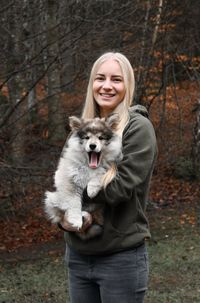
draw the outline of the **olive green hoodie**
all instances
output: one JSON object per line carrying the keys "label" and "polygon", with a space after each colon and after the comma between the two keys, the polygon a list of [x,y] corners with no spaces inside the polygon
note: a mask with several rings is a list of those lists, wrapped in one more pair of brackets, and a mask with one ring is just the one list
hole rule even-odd
{"label": "olive green hoodie", "polygon": [[117,165],[117,175],[107,187],[99,192],[97,196],[91,200],[95,203],[105,203],[104,226],[104,231],[102,235],[93,239],[86,241],[81,240],[75,233],[71,232],[65,233],[65,238],[68,245],[79,253],[93,255],[108,254],[132,248],[137,246],[150,236],[148,221],[145,215],[145,210],[147,205],[150,182],[157,153],[157,147],[155,133],[152,124],[148,118],[148,114],[145,108],[141,106],[134,106],[129,110],[130,116],[129,121],[126,126],[123,133],[123,160]]}

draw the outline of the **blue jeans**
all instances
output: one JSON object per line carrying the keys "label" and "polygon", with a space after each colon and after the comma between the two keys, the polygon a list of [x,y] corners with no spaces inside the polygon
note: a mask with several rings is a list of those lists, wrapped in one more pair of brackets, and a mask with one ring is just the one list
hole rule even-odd
{"label": "blue jeans", "polygon": [[136,248],[106,256],[91,256],[81,255],[71,249],[67,249],[66,260],[68,266],[69,286],[69,292],[71,303],[111,303],[115,302],[124,303],[143,303],[145,294],[147,290],[149,268],[147,251],[144,244]]}

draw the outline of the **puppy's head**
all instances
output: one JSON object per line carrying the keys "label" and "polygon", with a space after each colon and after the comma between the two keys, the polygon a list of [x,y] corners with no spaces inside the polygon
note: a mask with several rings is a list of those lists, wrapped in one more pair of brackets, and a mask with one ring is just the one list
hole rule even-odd
{"label": "puppy's head", "polygon": [[88,158],[88,163],[89,167],[94,169],[99,166],[102,158],[102,154],[111,141],[119,121],[119,118],[117,114],[113,114],[107,118],[102,118],[86,119],[78,118],[74,116],[70,117],[69,120],[70,126],[74,135],[79,137],[79,141],[81,146],[82,146],[86,153]]}

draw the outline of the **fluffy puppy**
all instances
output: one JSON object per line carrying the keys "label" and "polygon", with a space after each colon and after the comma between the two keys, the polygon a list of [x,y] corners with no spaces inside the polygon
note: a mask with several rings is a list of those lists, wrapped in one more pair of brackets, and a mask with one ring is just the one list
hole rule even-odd
{"label": "fluffy puppy", "polygon": [[103,230],[103,205],[96,205],[92,202],[86,205],[82,209],[82,197],[83,191],[87,186],[87,194],[92,199],[102,188],[102,178],[112,165],[122,159],[122,147],[121,138],[115,133],[119,118],[117,114],[113,114],[107,118],[81,119],[74,116],[69,118],[69,122],[71,129],[71,134],[66,147],[65,146],[57,168],[54,179],[56,191],[52,192],[47,191],[45,194],[45,210],[49,218],[54,223],[62,222],[63,215],[74,228],[81,229],[83,223],[84,211],[88,211],[92,213],[93,219],[93,224],[84,232],[76,234],[84,240],[86,240],[101,234]]}

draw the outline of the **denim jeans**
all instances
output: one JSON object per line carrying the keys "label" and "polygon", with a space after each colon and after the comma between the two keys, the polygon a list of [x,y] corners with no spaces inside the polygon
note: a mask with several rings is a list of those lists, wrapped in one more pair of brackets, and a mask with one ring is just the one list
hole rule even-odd
{"label": "denim jeans", "polygon": [[69,286],[70,303],[112,303],[116,302],[123,303],[143,303],[147,288],[149,268],[147,251],[145,245],[145,243],[137,248],[105,256],[91,256],[81,255],[71,249],[67,249],[66,260],[68,268]]}

